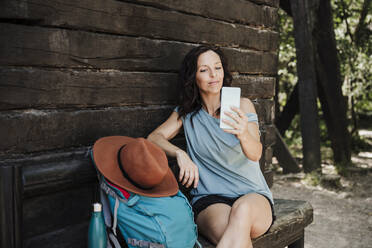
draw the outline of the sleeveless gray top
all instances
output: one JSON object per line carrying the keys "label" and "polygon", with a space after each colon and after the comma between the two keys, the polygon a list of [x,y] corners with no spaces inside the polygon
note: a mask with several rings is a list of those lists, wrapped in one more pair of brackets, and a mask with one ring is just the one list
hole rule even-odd
{"label": "sleeveless gray top", "polygon": [[[268,186],[260,169],[259,163],[248,159],[244,154],[241,148],[240,142],[234,135],[224,132],[219,126],[219,119],[215,118],[210,115],[202,108],[192,117],[193,125],[190,123],[191,112],[182,119],[184,131],[187,143],[187,152],[194,163],[198,166],[199,172],[199,182],[197,188],[192,189],[191,194],[193,195],[192,204],[202,197],[211,194],[215,194],[230,197],[238,197],[245,194],[254,192],[266,196],[274,204],[272,194]],[[254,113],[247,113],[248,121],[258,123],[257,115]],[[174,110],[178,112],[178,107]]]}

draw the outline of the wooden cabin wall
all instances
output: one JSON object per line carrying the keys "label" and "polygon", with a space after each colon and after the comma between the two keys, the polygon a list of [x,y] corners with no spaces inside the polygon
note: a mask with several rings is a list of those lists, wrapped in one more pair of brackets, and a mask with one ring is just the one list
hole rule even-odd
{"label": "wooden cabin wall", "polygon": [[[277,27],[279,0],[187,0],[160,0],[82,0],[78,1],[2,0],[0,6],[0,210],[1,244],[5,247],[86,247],[87,225],[91,209],[90,205],[95,199],[96,184],[95,173],[89,161],[87,150],[98,138],[109,135],[146,136],[169,116],[176,104],[177,96],[176,77],[181,61],[189,50],[201,43],[221,46],[229,61],[229,67],[233,75],[233,86],[242,87],[242,95],[253,99],[258,113],[264,151],[260,164],[268,183],[272,185],[271,160],[275,135],[273,127],[273,100],[277,69],[278,34]],[[174,142],[184,144],[182,136]]]}

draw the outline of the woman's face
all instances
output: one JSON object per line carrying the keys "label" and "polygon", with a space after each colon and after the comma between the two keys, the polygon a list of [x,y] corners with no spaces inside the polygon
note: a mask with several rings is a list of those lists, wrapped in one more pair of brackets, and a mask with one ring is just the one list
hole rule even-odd
{"label": "woman's face", "polygon": [[201,93],[219,93],[221,89],[223,84],[224,72],[221,60],[218,54],[213,51],[209,50],[209,51],[203,53],[199,55],[197,63],[196,82],[199,89]]}

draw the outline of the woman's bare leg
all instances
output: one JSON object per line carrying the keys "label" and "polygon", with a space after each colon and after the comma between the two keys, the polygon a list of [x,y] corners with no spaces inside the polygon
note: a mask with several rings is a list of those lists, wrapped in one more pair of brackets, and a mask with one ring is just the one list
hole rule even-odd
{"label": "woman's bare leg", "polygon": [[242,196],[234,203],[231,209],[228,223],[226,229],[219,242],[217,248],[252,248],[251,238],[255,238],[260,236],[265,233],[270,226],[272,221],[272,217],[270,204],[264,196],[254,193]]}
{"label": "woman's bare leg", "polygon": [[229,205],[221,203],[217,203],[209,206],[198,214],[196,221],[199,231],[214,244],[216,245],[221,238],[227,226],[230,214],[231,207]]}

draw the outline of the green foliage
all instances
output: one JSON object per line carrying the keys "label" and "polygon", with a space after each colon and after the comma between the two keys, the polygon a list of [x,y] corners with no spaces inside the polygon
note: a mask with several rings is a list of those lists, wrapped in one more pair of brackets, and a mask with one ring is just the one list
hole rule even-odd
{"label": "green foliage", "polygon": [[368,138],[357,135],[353,135],[355,136],[352,136],[352,143],[351,141],[352,146],[351,148],[353,152],[357,153],[360,151],[372,151],[372,146]]}
{"label": "green foliage", "polygon": [[[344,80],[343,83],[343,92],[348,98],[349,107],[351,105],[352,98],[354,98],[355,104],[355,109],[357,113],[367,113],[372,111],[372,95],[371,91],[372,87],[372,61],[370,58],[372,54],[372,44],[367,37],[370,37],[371,30],[367,27],[372,25],[372,13],[367,14],[364,24],[359,24],[364,1],[360,0],[333,0],[332,3],[334,18],[335,34],[340,61],[341,73]],[[358,25],[362,27],[359,32],[356,32]]]}
{"label": "green foliage", "polygon": [[312,186],[318,186],[320,183],[322,173],[321,170],[314,170],[313,172],[307,173],[304,179],[305,183]]}
{"label": "green foliage", "polygon": [[296,53],[294,37],[293,21],[292,18],[288,17],[283,10],[279,9],[279,31],[280,35],[279,58],[278,74],[280,83],[279,86],[279,93],[278,97],[280,105],[280,109],[282,112],[282,108],[285,104],[298,79],[297,77],[296,62]]}
{"label": "green foliage", "polygon": [[[363,25],[359,25],[358,32],[356,30],[360,22],[360,18],[363,6],[363,0],[331,0],[336,41],[339,57],[341,74],[343,81],[343,92],[348,100],[348,115],[350,126],[350,131],[354,128],[352,119],[351,108],[353,103],[356,115],[372,113],[372,58],[371,60],[372,44],[370,38],[372,23],[372,16],[371,11],[367,12]],[[296,61],[296,54],[294,38],[293,20],[283,10],[279,10],[279,28],[280,36],[279,59],[279,66],[278,75],[279,77],[278,92],[279,109],[282,110],[294,87],[297,82]],[[302,145],[300,129],[300,119],[297,115],[292,122],[290,128],[286,133],[284,138],[287,143],[296,156],[300,156],[299,152]],[[320,131],[322,147],[330,148],[330,144],[325,123],[320,110]],[[352,147],[354,151],[367,147],[355,132],[352,138]],[[322,154],[322,158],[326,154]]]}

